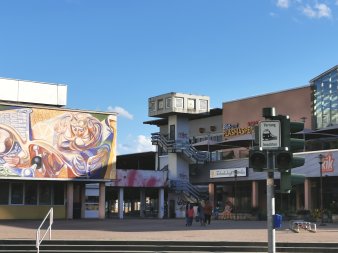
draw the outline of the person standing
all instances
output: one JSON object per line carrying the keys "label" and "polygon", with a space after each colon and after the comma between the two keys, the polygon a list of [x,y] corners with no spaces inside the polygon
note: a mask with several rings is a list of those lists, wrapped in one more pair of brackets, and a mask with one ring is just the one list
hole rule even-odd
{"label": "person standing", "polygon": [[193,221],[194,215],[194,209],[192,204],[188,204],[187,213],[187,226],[191,226]]}
{"label": "person standing", "polygon": [[210,225],[211,221],[212,210],[213,208],[211,204],[208,200],[206,200],[204,208],[205,222],[206,224]]}
{"label": "person standing", "polygon": [[190,203],[188,201],[186,204],[185,212],[185,216],[186,226],[188,226],[189,222],[188,215],[188,211],[190,207]]}
{"label": "person standing", "polygon": [[201,226],[205,226],[205,220],[204,207],[200,204],[202,203],[198,203],[198,210],[197,208],[198,212],[198,216],[199,220]]}

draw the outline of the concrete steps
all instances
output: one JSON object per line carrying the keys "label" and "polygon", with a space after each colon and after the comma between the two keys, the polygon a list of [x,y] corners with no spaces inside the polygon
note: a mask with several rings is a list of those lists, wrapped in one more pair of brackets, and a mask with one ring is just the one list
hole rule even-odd
{"label": "concrete steps", "polygon": [[[169,241],[112,241],[100,240],[96,241],[66,240],[45,240],[40,247],[40,253],[81,253],[97,253],[120,252],[140,253],[155,252],[209,252],[267,252],[267,243],[261,242],[213,242]],[[276,243],[276,252],[314,252],[329,253],[338,252],[338,243]],[[35,245],[35,241],[31,240],[0,240],[0,253],[4,252],[9,253],[22,253],[37,252]]]}

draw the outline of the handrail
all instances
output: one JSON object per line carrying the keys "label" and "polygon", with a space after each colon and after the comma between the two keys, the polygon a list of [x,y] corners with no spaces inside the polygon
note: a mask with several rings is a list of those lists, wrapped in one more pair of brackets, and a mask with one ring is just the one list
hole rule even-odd
{"label": "handrail", "polygon": [[168,152],[183,152],[184,155],[191,159],[195,162],[204,162],[209,160],[209,155],[204,152],[199,151],[189,143],[184,142],[176,140],[170,140],[168,139],[160,133],[156,132],[158,133],[152,133],[151,135],[152,143],[161,146],[165,150]]}
{"label": "handrail", "polygon": [[[49,212],[47,214],[39,227],[36,232],[36,243],[37,253],[39,253],[39,249],[40,245],[48,232],[49,232],[49,240],[51,240],[51,229],[53,222],[53,208],[50,208]],[[46,220],[49,215],[49,225],[46,231],[43,235],[41,239],[40,238],[40,232],[41,228]]]}

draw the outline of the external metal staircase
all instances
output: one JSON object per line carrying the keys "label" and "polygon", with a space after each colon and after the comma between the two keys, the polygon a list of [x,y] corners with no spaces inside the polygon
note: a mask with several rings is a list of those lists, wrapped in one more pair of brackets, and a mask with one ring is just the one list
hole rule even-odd
{"label": "external metal staircase", "polygon": [[157,145],[164,149],[164,151],[168,152],[169,153],[182,153],[185,157],[189,159],[190,162],[203,164],[209,160],[209,155],[208,153],[199,151],[190,144],[185,142],[178,141],[172,140],[167,139],[166,137],[159,133],[152,133],[151,139],[153,145]]}
{"label": "external metal staircase", "polygon": [[206,200],[208,197],[208,192],[206,191],[202,191],[187,181],[181,180],[170,180],[169,189],[177,193],[181,193],[185,195],[186,199],[190,201],[191,202],[199,202],[202,200]]}

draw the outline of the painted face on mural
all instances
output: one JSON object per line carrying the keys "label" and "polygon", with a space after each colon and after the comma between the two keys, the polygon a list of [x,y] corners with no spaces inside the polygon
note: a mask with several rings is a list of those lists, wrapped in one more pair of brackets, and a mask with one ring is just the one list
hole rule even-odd
{"label": "painted face on mural", "polygon": [[88,114],[84,113],[78,113],[74,114],[69,114],[62,118],[60,120],[55,128],[57,133],[58,139],[58,147],[63,150],[83,150],[88,148],[92,148],[96,146],[100,143],[102,135],[102,126],[100,122],[95,118]]}

